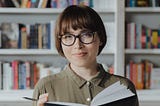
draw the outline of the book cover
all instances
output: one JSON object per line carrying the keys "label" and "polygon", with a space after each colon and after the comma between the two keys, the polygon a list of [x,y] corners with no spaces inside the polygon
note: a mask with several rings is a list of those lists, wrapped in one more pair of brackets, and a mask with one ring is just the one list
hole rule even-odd
{"label": "book cover", "polygon": [[158,30],[156,29],[152,29],[152,33],[151,44],[152,48],[158,48]]}
{"label": "book cover", "polygon": [[[133,93],[128,89],[127,88],[127,87],[122,84],[120,84],[120,81],[117,81],[117,82],[111,85],[103,90],[98,94],[95,96],[91,102],[90,106],[97,106],[101,105],[114,106],[119,106],[119,103],[123,104],[122,105],[126,103],[126,102],[122,100],[127,99],[134,99],[135,95],[134,97],[135,94]],[[74,103],[57,102],[48,102],[44,104],[46,105],[44,106],[85,106],[87,105]]]}

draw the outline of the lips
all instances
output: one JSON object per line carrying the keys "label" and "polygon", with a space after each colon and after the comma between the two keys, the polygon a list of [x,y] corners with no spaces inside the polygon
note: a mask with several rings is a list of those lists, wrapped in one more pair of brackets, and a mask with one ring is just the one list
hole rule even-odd
{"label": "lips", "polygon": [[78,53],[74,53],[75,56],[81,57],[86,55],[88,53],[86,52],[80,52]]}

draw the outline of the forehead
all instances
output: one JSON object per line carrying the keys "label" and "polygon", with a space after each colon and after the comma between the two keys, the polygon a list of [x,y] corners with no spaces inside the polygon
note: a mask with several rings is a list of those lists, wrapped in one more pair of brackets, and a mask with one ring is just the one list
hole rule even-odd
{"label": "forehead", "polygon": [[83,30],[81,29],[74,30],[73,28],[70,28],[69,31],[70,33],[77,34],[81,32]]}
{"label": "forehead", "polygon": [[62,27],[61,32],[62,34],[67,33],[79,33],[87,31],[91,31],[89,27],[85,26],[80,23],[78,24],[80,25],[73,25],[71,22],[70,24],[66,25],[68,24],[63,24]]}
{"label": "forehead", "polygon": [[71,32],[71,30],[87,29],[94,30],[93,25],[94,27],[94,23],[91,19],[90,15],[88,15],[84,13],[80,12],[82,13],[77,14],[77,11],[76,14],[63,14],[60,21],[60,32],[63,33]]}
{"label": "forehead", "polygon": [[69,33],[77,34],[85,32],[90,31],[89,29],[80,29],[74,30],[72,27],[70,30],[69,28]]}

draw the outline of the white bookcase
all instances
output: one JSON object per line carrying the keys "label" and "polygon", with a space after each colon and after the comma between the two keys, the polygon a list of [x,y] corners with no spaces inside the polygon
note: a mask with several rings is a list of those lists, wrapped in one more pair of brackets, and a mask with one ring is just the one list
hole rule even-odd
{"label": "white bookcase", "polygon": [[[153,7],[130,7],[132,8],[127,7],[125,10],[125,20],[128,22],[135,22],[137,24],[142,24],[152,29],[156,29],[160,28],[159,18],[160,16],[160,9],[158,6],[157,8]],[[124,56],[125,54],[125,62],[129,61],[131,59],[135,61],[135,62],[139,62],[143,59],[146,59],[152,61],[154,63],[158,64],[160,66],[159,62],[160,50],[158,49],[125,49]],[[160,90],[158,89],[150,89],[146,90],[137,90],[138,96],[139,96],[140,106],[158,106],[160,102],[160,95],[158,95],[160,92]]]}
{"label": "white bookcase", "polygon": [[[98,61],[107,65],[114,65],[115,74],[119,75],[124,76],[125,64],[126,60],[131,58],[138,59],[145,58],[150,59],[158,63],[159,60],[160,50],[133,50],[125,49],[125,24],[126,17],[129,22],[133,21],[138,23],[140,22],[153,28],[157,28],[159,25],[158,20],[160,16],[160,8],[125,8],[125,0],[93,0],[95,5],[94,9],[100,14],[104,23],[107,27],[106,29],[107,31],[108,41],[105,49],[103,50],[101,55],[97,59]],[[28,9],[24,8],[0,8],[0,23],[4,22],[8,22],[23,23],[29,24],[38,22],[45,23],[56,19],[58,15],[64,9],[59,9],[47,8],[43,9],[37,8],[32,8]],[[0,49],[0,61],[10,61],[18,59],[19,60],[31,60],[38,61],[46,63],[51,63],[54,65],[65,65],[66,63],[63,58],[58,55],[55,49],[48,50],[20,49]],[[18,106],[30,106],[32,102],[22,99],[23,96],[27,96],[31,97],[33,90],[0,90],[0,106],[12,106],[14,102]],[[160,99],[160,95],[159,97],[160,90],[140,90],[142,91],[137,91],[140,102],[140,106],[158,106]],[[145,20],[144,18],[145,15]]]}
{"label": "white bookcase", "polygon": [[[62,12],[63,9],[53,9],[47,8],[43,9],[37,8],[0,8],[0,19],[1,17],[0,23],[4,22],[21,23],[27,24],[42,23],[47,23],[51,21],[52,20],[56,20],[57,17],[60,12]],[[58,55],[56,49],[55,51],[54,46],[51,47],[53,48],[49,49],[0,49],[0,61],[11,61],[15,60],[32,61],[36,61],[44,63],[52,64],[56,66],[64,66],[66,63],[63,58]],[[31,97],[32,97],[33,91],[34,90],[0,90],[0,106],[14,106],[12,105],[21,106],[31,106],[33,102],[23,99],[24,96]],[[52,41],[52,45],[55,45],[53,43]],[[53,38],[53,34],[52,32],[52,36]]]}
{"label": "white bookcase", "polygon": [[[98,56],[98,61],[108,65],[113,65],[115,69],[115,74],[124,75],[124,57],[123,52],[125,51],[121,48],[124,48],[124,0],[93,0],[94,4],[94,8],[100,15],[101,16],[104,23],[107,27],[106,29],[107,31],[108,40],[110,40],[100,56]],[[29,24],[36,23],[46,23],[56,19],[58,15],[64,9],[59,9],[47,8],[43,9],[37,8],[28,8],[30,9],[24,8],[0,8],[0,23],[4,22],[21,23]],[[61,65],[61,64],[65,65],[66,61],[58,55],[55,49],[43,50],[42,48],[41,50],[35,49],[0,49],[0,61],[4,61],[21,60],[26,61],[24,60],[38,61],[46,63],[51,63],[54,65]],[[31,105],[31,102],[23,99],[22,96],[27,96],[31,97],[32,95],[33,90],[0,90],[0,106],[11,106],[14,102],[17,106],[20,105],[24,105],[28,106]]]}

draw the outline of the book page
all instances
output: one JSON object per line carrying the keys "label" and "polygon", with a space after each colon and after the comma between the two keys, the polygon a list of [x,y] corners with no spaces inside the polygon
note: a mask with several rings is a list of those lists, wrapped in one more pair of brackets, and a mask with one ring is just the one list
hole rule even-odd
{"label": "book page", "polygon": [[[117,81],[117,82],[111,85],[103,90],[93,98],[93,99],[90,106],[98,106],[100,105],[109,103],[115,101],[129,97],[136,95],[133,93],[128,89],[127,88],[127,87],[122,84],[120,84],[120,81]],[[64,106],[87,106],[83,104],[74,103],[60,102],[46,102],[48,103],[44,106],[51,106],[51,104],[56,104]]]}
{"label": "book page", "polygon": [[53,105],[54,106],[55,103],[57,106],[59,105],[60,106],[87,106],[87,105],[76,103],[63,102],[48,102],[44,104],[46,105],[44,106],[49,106]]}
{"label": "book page", "polygon": [[97,106],[103,104],[109,103],[117,100],[123,99],[129,97],[136,95],[133,93],[128,89],[127,88],[127,87],[119,83],[121,82],[119,81],[115,83],[105,89],[98,94],[94,97],[91,103],[91,106]]}

